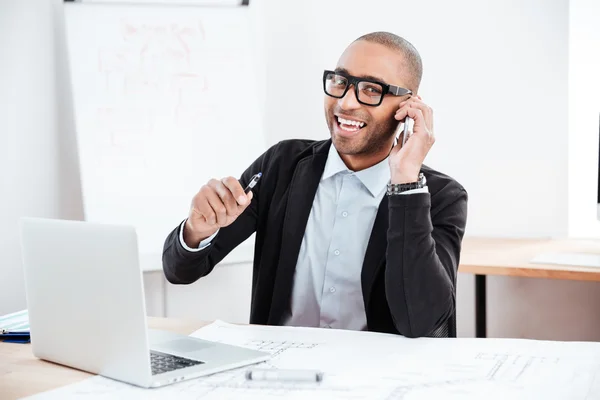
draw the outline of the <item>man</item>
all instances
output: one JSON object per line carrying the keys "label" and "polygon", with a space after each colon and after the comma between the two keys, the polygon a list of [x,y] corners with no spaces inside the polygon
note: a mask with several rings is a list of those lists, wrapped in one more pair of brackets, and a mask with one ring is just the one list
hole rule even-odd
{"label": "man", "polygon": [[[166,239],[163,257],[164,273],[172,284],[189,284],[206,275],[235,247],[256,231],[250,323],[261,324],[326,327],[396,333],[409,337],[454,335],[455,287],[461,245],[467,217],[467,193],[456,181],[422,164],[434,141],[432,111],[417,94],[422,74],[420,55],[409,42],[391,33],[376,32],[360,37],[343,52],[335,71],[324,72],[325,116],[332,138],[324,141],[292,140],[280,142],[261,155],[242,175],[239,181],[232,177],[207,182],[193,199],[189,216]],[[414,120],[413,133],[402,147],[401,138],[396,145],[396,129],[407,116]],[[247,196],[243,189],[259,171],[263,177]]]}

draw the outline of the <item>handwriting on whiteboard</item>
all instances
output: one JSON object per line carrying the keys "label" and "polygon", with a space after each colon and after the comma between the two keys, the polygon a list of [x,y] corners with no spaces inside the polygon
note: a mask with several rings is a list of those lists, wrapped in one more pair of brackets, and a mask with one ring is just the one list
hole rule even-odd
{"label": "handwriting on whiteboard", "polygon": [[114,146],[131,144],[148,139],[156,130],[167,127],[175,133],[180,129],[200,124],[203,117],[215,114],[217,106],[219,83],[214,81],[214,70],[229,61],[223,52],[210,46],[202,19],[192,23],[155,24],[149,23],[137,23],[124,20],[120,24],[120,43],[98,49],[98,81],[102,86],[103,98],[97,109],[96,123],[110,133],[111,141]]}

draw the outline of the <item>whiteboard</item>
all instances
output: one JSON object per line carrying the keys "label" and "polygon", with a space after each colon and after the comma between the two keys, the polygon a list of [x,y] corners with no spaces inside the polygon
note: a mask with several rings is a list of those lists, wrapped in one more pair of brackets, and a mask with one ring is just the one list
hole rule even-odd
{"label": "whiteboard", "polygon": [[249,7],[184,7],[81,4],[65,4],[65,17],[85,217],[89,221],[132,225],[137,229],[140,253],[161,253],[165,238],[187,215],[192,197],[209,179],[240,175],[265,149],[256,72],[255,37],[252,33]]}

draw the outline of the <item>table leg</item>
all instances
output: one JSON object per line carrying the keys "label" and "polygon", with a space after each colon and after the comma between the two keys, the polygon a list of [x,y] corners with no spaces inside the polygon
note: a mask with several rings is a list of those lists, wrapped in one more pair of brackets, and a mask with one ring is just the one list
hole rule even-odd
{"label": "table leg", "polygon": [[475,275],[475,322],[476,338],[483,338],[487,337],[486,326],[487,328],[487,323],[486,308],[487,304],[486,287],[486,275]]}

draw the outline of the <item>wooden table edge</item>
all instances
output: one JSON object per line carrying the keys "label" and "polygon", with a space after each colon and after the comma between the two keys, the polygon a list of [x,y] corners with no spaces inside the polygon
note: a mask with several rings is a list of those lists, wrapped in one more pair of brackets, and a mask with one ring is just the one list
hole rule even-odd
{"label": "wooden table edge", "polygon": [[497,276],[507,276],[550,279],[584,281],[600,281],[600,269],[593,270],[582,268],[586,267],[577,267],[582,269],[563,269],[557,266],[543,265],[542,264],[530,267],[526,266],[487,265],[460,264],[458,272],[476,275]]}

